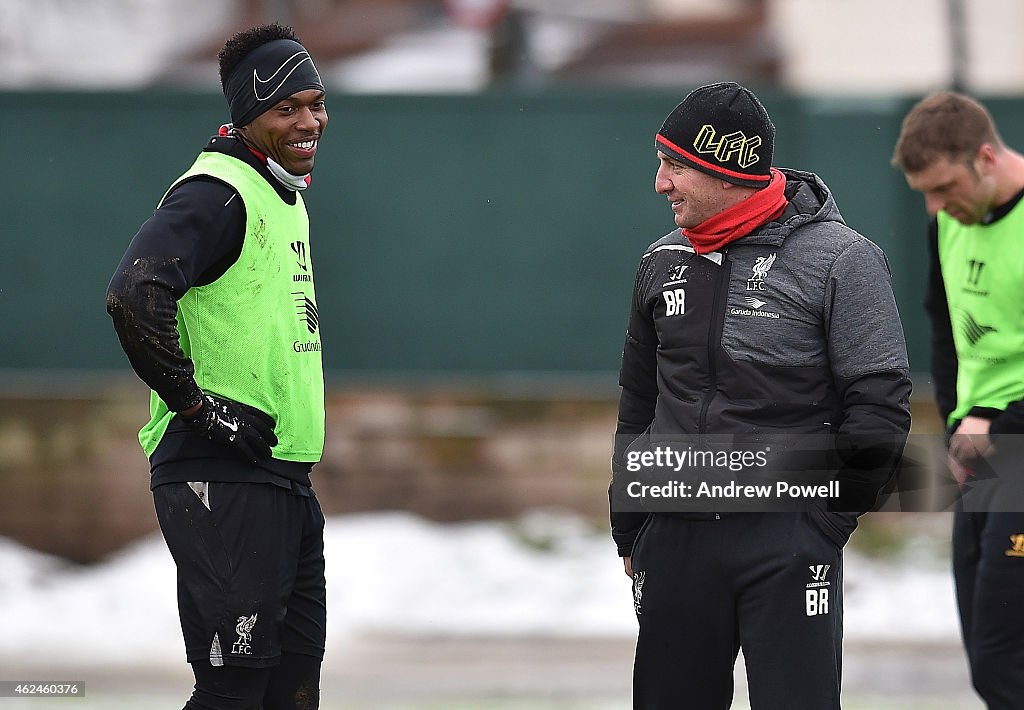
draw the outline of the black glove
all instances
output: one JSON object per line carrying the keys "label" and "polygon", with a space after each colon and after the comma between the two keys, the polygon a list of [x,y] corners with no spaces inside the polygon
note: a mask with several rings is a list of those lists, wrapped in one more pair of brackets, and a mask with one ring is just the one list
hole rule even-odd
{"label": "black glove", "polygon": [[271,447],[278,443],[278,439],[274,432],[275,423],[272,417],[258,409],[239,402],[204,393],[201,407],[194,415],[181,417],[201,436],[234,449],[240,456],[253,463],[271,457]]}

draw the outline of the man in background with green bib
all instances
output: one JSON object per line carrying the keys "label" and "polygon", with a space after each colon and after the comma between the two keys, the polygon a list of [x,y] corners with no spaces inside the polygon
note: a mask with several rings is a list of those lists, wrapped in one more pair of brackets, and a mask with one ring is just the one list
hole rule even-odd
{"label": "man in background with green bib", "polygon": [[953,564],[963,636],[975,688],[991,710],[1018,710],[1024,704],[1024,462],[1021,438],[1024,428],[1024,156],[1004,145],[987,110],[972,98],[944,91],[921,100],[905,117],[892,162],[905,173],[908,186],[924,195],[927,212],[934,217],[930,229],[930,274],[926,302],[931,322],[932,377],[937,405],[948,426],[949,466],[963,493],[954,517]]}
{"label": "man in background with green bib", "polygon": [[191,167],[175,181],[133,239],[108,287],[107,308],[122,346],[136,374],[151,387],[151,418],[138,437],[151,465],[151,486],[161,530],[177,567],[179,612],[186,652],[197,682],[185,710],[311,710],[319,707],[319,681],[326,636],[324,517],[311,486],[310,471],[323,452],[325,408],[319,325],[307,215],[301,193],[308,186],[319,141],[328,123],[324,87],[312,59],[290,28],[275,24],[255,27],[230,37],[219,53],[220,75],[232,120],[213,137]]}

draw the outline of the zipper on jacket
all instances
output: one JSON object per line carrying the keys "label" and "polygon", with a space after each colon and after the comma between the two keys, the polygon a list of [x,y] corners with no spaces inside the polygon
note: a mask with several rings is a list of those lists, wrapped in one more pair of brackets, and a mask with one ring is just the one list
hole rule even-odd
{"label": "zipper on jacket", "polygon": [[[711,311],[713,319],[712,328],[709,333],[707,347],[709,382],[709,388],[702,402],[698,425],[698,432],[703,444],[707,426],[707,413],[717,388],[717,380],[716,353],[719,348],[724,326],[725,315],[724,308],[720,317],[718,315],[722,295],[724,290],[726,305],[728,300],[728,295],[731,282],[731,265],[727,259],[728,249],[723,249],[720,267],[720,281],[715,287]],[[721,521],[721,513],[715,511],[714,520]]]}
{"label": "zipper on jacket", "polygon": [[731,280],[731,265],[727,258],[728,249],[723,249],[722,254],[720,282],[716,286],[712,302],[711,314],[714,319],[707,343],[707,349],[709,380],[709,386],[701,405],[698,423],[698,433],[702,441],[706,433],[707,417],[707,412],[717,387],[716,353],[719,348],[724,327],[725,314],[724,309],[719,315],[719,306],[723,290],[726,295],[726,303]]}

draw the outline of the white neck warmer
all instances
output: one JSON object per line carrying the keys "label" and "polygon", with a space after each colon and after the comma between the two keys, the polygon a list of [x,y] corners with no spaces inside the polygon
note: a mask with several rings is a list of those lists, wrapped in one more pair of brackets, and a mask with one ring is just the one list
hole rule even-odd
{"label": "white neck warmer", "polygon": [[311,181],[311,177],[309,173],[299,176],[292,174],[268,156],[267,159],[267,167],[274,177],[286,188],[293,191],[301,191],[306,189],[309,185]]}
{"label": "white neck warmer", "polygon": [[[274,177],[286,188],[292,191],[301,191],[306,189],[309,185],[311,181],[311,177],[309,173],[299,176],[294,175],[288,172],[285,168],[268,156],[266,156],[266,163],[269,170]],[[224,136],[238,136],[238,132],[231,123],[220,126],[219,135]],[[258,156],[263,157],[261,152]]]}

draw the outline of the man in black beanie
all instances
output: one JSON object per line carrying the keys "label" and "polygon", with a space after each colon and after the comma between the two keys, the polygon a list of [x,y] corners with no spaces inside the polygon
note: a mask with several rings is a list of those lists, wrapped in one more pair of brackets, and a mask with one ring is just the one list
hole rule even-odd
{"label": "man in black beanie", "polygon": [[289,27],[274,24],[255,27],[230,37],[219,54],[221,80],[232,120],[213,137],[188,171],[176,180],[135,236],[109,284],[106,303],[120,342],[135,372],[151,388],[150,419],[138,436],[151,467],[151,487],[161,530],[177,568],[179,618],[196,685],[185,710],[313,710],[319,707],[319,681],[326,636],[324,517],[311,485],[310,471],[322,454],[324,439],[324,391],[319,330],[307,215],[302,198],[327,121],[324,87],[312,59]]}
{"label": "man in black beanie", "polygon": [[[846,226],[826,185],[814,174],[772,167],[775,129],[759,99],[736,83],[717,83],[693,90],[669,115],[654,139],[659,164],[654,187],[669,201],[677,228],[645,249],[636,277],[620,373],[621,391],[610,494],[612,535],[632,582],[639,630],[634,669],[634,707],[638,710],[724,710],[732,705],[734,664],[741,647],[744,652],[751,706],[760,710],[827,710],[840,708],[842,613],[842,551],[863,512],[871,509],[898,462],[910,427],[908,360],[886,259],[878,246]],[[722,485],[722,470],[735,484],[823,474],[829,485],[811,487],[798,505],[782,499],[778,486],[766,486],[764,500],[742,501]],[[655,470],[660,498],[645,501],[635,471],[663,454],[676,456],[668,469]]]}

